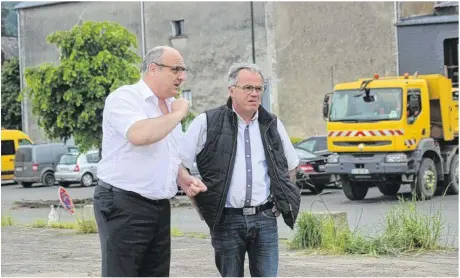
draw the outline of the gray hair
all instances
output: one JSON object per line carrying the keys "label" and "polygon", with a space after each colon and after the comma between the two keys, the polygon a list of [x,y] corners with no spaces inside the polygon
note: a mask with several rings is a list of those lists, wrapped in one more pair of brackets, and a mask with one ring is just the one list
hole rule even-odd
{"label": "gray hair", "polygon": [[228,73],[228,85],[231,86],[236,85],[238,82],[238,78],[237,80],[238,74],[239,72],[244,69],[249,70],[249,71],[258,73],[261,77],[263,82],[264,81],[264,77],[261,70],[256,64],[246,63],[234,63],[230,68],[230,69]]}
{"label": "gray hair", "polygon": [[146,73],[148,70],[150,64],[155,63],[162,63],[162,56],[165,50],[165,47],[163,46],[157,46],[148,51],[143,60],[141,72],[142,70],[142,73]]}

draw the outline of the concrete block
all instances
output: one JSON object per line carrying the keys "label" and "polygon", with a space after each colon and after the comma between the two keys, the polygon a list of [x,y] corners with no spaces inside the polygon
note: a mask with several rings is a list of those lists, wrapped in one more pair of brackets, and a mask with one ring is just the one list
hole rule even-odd
{"label": "concrete block", "polygon": [[95,220],[95,217],[93,205],[86,205],[83,207],[82,220],[86,221]]}

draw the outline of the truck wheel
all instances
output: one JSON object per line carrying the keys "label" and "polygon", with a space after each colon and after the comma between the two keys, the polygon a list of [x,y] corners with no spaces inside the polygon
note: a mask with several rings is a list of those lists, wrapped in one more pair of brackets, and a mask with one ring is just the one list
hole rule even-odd
{"label": "truck wheel", "polygon": [[419,171],[415,181],[411,185],[412,192],[413,196],[415,195],[417,199],[423,200],[427,200],[431,199],[434,195],[436,191],[437,185],[437,174],[436,167],[432,159],[428,158],[423,158]]}
{"label": "truck wheel", "polygon": [[400,184],[390,183],[379,183],[378,186],[379,190],[383,195],[388,196],[395,196],[398,192],[401,186]]}
{"label": "truck wheel", "polygon": [[458,185],[459,181],[459,161],[458,154],[456,154],[452,160],[448,177],[446,181],[445,180],[445,184],[447,187],[447,192],[450,194],[458,195],[459,191]]}
{"label": "truck wheel", "polygon": [[366,184],[362,183],[352,182],[347,179],[342,178],[342,186],[344,193],[349,200],[360,200],[364,199],[367,194],[368,190],[368,186]]}

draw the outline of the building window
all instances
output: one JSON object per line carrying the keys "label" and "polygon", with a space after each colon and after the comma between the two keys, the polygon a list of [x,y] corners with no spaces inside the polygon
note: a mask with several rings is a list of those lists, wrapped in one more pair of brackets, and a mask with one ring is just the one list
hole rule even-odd
{"label": "building window", "polygon": [[192,107],[192,94],[191,90],[183,90],[182,93],[182,97],[188,101],[189,103],[189,107]]}
{"label": "building window", "polygon": [[458,87],[458,47],[459,38],[448,38],[450,39],[445,39],[443,44],[444,52],[444,57],[445,75],[452,80],[453,85],[454,87]]}
{"label": "building window", "polygon": [[176,20],[171,22],[172,28],[172,36],[174,37],[183,36],[185,35],[184,28],[184,20]]}

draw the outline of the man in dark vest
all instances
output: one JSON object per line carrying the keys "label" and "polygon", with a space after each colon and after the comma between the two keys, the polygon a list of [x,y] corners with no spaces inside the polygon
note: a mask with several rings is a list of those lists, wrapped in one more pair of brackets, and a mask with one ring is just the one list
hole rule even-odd
{"label": "man in dark vest", "polygon": [[261,105],[261,96],[264,91],[264,79],[260,70],[255,64],[233,64],[229,71],[228,78],[228,90],[230,95],[227,104],[207,111],[197,117],[190,125],[182,141],[180,156],[185,167],[190,169],[195,161],[207,191],[199,193],[193,200],[199,212],[209,227],[215,254],[215,263],[221,275],[225,277],[244,276],[244,262],[247,251],[251,276],[278,276],[278,239],[277,216],[282,215],[286,224],[293,229],[299,210],[300,202],[300,191],[294,183],[296,168],[299,162],[292,144],[282,122],[274,115],[266,111]]}

